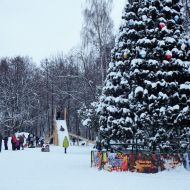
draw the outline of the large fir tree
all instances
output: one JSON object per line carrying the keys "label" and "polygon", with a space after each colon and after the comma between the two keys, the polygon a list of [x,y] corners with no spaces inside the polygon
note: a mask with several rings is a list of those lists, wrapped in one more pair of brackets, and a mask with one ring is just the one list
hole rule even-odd
{"label": "large fir tree", "polygon": [[185,37],[183,26],[183,18],[181,10],[182,6],[179,0],[135,0],[131,3],[127,3],[122,16],[122,23],[115,47],[112,52],[112,58],[103,90],[98,111],[100,115],[100,134],[103,142],[108,143],[111,141],[125,143],[128,139],[143,138],[147,140],[151,143],[158,146],[162,149],[168,150],[171,148],[171,144],[177,137],[188,138],[190,123],[190,75],[188,69],[188,63],[190,56],[189,49],[190,43]]}

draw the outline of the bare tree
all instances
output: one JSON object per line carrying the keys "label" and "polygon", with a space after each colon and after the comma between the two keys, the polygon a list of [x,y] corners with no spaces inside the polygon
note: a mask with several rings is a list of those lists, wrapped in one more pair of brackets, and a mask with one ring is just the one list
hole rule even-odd
{"label": "bare tree", "polygon": [[94,57],[95,56],[99,57],[101,73],[101,77],[102,85],[105,78],[105,74],[107,67],[108,62],[105,58],[106,49],[107,45],[113,42],[113,22],[110,16],[110,15],[112,8],[112,0],[86,0],[86,7],[83,11],[83,16],[84,20],[82,32],[81,32],[83,44],[86,49],[87,52],[91,51],[93,48],[94,52],[93,50]]}
{"label": "bare tree", "polygon": [[35,112],[37,101],[34,88],[36,86],[33,82],[34,77],[35,67],[32,63],[29,58],[17,57],[11,59],[5,58],[6,59],[1,59],[0,64],[0,103],[0,118],[1,116],[0,122],[2,130],[7,130],[11,131],[24,129],[33,127],[37,116]]}

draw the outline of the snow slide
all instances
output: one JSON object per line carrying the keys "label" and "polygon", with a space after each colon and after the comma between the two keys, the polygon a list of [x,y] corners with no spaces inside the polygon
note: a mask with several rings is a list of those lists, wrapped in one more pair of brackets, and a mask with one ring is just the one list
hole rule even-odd
{"label": "snow slide", "polygon": [[67,125],[65,120],[56,120],[57,131],[58,137],[58,145],[62,147],[63,145],[63,141],[65,137],[66,136],[70,142],[69,135]]}

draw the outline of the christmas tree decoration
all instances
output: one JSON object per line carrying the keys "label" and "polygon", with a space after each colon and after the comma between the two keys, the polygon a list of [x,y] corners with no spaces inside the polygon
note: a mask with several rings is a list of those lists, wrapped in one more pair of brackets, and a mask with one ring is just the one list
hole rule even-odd
{"label": "christmas tree decoration", "polygon": [[124,54],[123,52],[123,57],[124,59],[128,59],[129,57],[129,50],[125,50]]}
{"label": "christmas tree decoration", "polygon": [[146,15],[142,15],[142,19],[143,21],[147,21],[147,16]]}
{"label": "christmas tree decoration", "polygon": [[174,21],[177,23],[179,20],[179,16],[177,15],[174,16]]}
{"label": "christmas tree decoration", "polygon": [[140,52],[139,53],[141,58],[145,58],[146,56],[146,51],[144,50],[140,50]]}
{"label": "christmas tree decoration", "polygon": [[170,29],[174,29],[175,27],[176,22],[173,20],[169,20],[167,23],[167,28]]}
{"label": "christmas tree decoration", "polygon": [[171,51],[167,51],[165,55],[165,57],[168,61],[169,60],[172,58],[172,52]]}
{"label": "christmas tree decoration", "polygon": [[126,52],[124,52],[124,56],[123,54],[124,59],[128,59],[128,53]]}
{"label": "christmas tree decoration", "polygon": [[134,22],[131,18],[128,22],[129,27],[130,26],[133,26],[134,24]]}
{"label": "christmas tree decoration", "polygon": [[164,28],[166,25],[164,23],[160,23],[159,25],[160,29]]}

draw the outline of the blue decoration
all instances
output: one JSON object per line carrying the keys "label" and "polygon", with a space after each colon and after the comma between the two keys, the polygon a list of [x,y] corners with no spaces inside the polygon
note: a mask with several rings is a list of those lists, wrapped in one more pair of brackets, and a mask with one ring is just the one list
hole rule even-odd
{"label": "blue decoration", "polygon": [[179,16],[177,14],[174,18],[174,21],[177,22],[179,21]]}
{"label": "blue decoration", "polygon": [[146,56],[146,51],[145,50],[141,50],[139,53],[141,57],[141,58],[145,58]]}
{"label": "blue decoration", "polygon": [[128,24],[129,26],[133,26],[134,25],[134,21],[132,19],[130,20],[129,20]]}

